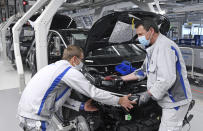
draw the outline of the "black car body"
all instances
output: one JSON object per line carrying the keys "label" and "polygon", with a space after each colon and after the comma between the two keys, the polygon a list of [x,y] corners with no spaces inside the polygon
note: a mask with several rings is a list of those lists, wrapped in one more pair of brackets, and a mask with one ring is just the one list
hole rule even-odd
{"label": "black car body", "polygon": [[[139,93],[146,91],[146,79],[142,81],[138,81],[115,83],[111,81],[105,81],[103,78],[108,75],[122,75],[114,69],[115,67],[120,64],[124,61],[128,61],[133,67],[138,68],[141,66],[145,58],[145,52],[142,47],[138,46],[137,36],[134,29],[132,28],[132,24],[136,24],[136,21],[141,20],[148,19],[153,20],[159,25],[161,34],[165,34],[168,32],[170,24],[167,18],[161,15],[149,12],[137,11],[126,11],[124,12],[116,12],[103,17],[96,22],[94,24],[88,33],[87,39],[84,47],[82,47],[84,51],[85,56],[85,60],[84,67],[82,71],[83,73],[90,82],[98,88],[112,92],[112,94],[120,96],[129,94],[130,93],[134,95],[134,97],[139,98]],[[108,131],[157,131],[160,123],[161,113],[161,109],[155,101],[151,100],[150,102],[140,107],[136,105],[130,112],[126,112],[123,108],[119,107],[108,106],[98,102],[94,102],[95,106],[100,110],[94,113],[82,111],[78,112],[70,109],[64,105],[56,114],[57,119],[62,122],[64,126],[70,126],[70,121],[71,121],[77,118],[78,120],[78,124],[76,130],[93,131],[101,131],[99,130]],[[88,98],[82,95],[75,91],[73,91],[71,97],[80,101],[85,102]]]}
{"label": "black car body", "polygon": [[[128,61],[134,68],[139,68],[142,64],[145,58],[145,51],[139,44],[135,30],[132,25],[136,24],[136,21],[148,19],[155,21],[159,25],[159,29],[162,34],[166,35],[169,29],[170,24],[167,18],[161,15],[149,12],[137,11],[127,11],[123,12],[117,12],[104,16],[95,23],[89,31],[82,29],[58,29],[50,30],[48,37],[48,62],[51,63],[61,59],[64,48],[71,44],[79,45],[84,51],[85,56],[84,65],[85,65],[81,71],[92,84],[101,89],[109,91],[114,95],[121,96],[131,93],[135,98],[139,99],[139,94],[146,91],[146,79],[141,81],[121,82],[106,81],[102,78],[109,75],[121,75],[121,73],[115,70],[115,67],[124,61]],[[84,131],[157,131],[159,127],[161,115],[161,109],[154,100],[150,100],[149,102],[141,106],[135,105],[133,109],[129,112],[126,112],[123,108],[119,107],[110,106],[97,102],[92,102],[100,110],[96,112],[75,111],[69,108],[65,104],[55,115],[57,119],[64,127],[68,127],[69,130]],[[33,74],[36,72],[35,48],[34,49],[34,45],[31,49],[27,59],[31,68],[34,69]],[[89,98],[73,90],[71,94],[71,97],[79,101],[84,102],[88,100]]]}

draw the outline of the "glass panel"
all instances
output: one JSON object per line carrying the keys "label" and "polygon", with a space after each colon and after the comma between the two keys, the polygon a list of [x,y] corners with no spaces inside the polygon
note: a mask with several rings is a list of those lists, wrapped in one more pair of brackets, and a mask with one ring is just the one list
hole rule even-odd
{"label": "glass panel", "polygon": [[101,57],[106,56],[111,57],[120,56],[118,57],[123,56],[121,57],[136,56],[141,55],[143,52],[138,48],[134,45],[132,44],[126,44],[124,45],[119,45],[109,46],[102,48],[97,49],[89,53],[89,57],[94,56],[94,57],[96,56]]}
{"label": "glass panel", "polygon": [[87,38],[87,36],[83,34],[73,34],[71,35],[75,38],[73,39],[79,40],[83,40]]}

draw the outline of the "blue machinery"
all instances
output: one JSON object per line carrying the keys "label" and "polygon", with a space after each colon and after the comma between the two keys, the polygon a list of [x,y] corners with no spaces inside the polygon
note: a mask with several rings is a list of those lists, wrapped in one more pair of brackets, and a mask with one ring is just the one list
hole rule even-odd
{"label": "blue machinery", "polygon": [[185,45],[196,46],[203,46],[203,35],[194,35],[194,38],[192,39],[179,39],[179,43],[177,44],[181,45]]}

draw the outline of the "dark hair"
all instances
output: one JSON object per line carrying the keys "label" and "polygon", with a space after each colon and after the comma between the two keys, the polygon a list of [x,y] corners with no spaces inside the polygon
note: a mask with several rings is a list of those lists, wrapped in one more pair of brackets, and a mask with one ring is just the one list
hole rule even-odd
{"label": "dark hair", "polygon": [[73,45],[69,45],[68,47],[64,49],[63,56],[62,60],[63,59],[64,60],[68,60],[69,61],[73,56],[80,57],[82,56],[80,55],[84,52],[83,51],[80,47]]}
{"label": "dark hair", "polygon": [[156,23],[152,20],[139,20],[141,21],[137,21],[135,25],[135,28],[137,28],[142,25],[146,31],[150,31],[148,30],[152,27],[156,33],[159,33],[159,29]]}

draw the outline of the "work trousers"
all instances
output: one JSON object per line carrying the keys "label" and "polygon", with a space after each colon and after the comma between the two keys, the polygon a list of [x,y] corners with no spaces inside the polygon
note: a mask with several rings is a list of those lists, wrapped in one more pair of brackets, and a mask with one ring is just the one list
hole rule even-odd
{"label": "work trousers", "polygon": [[182,131],[182,127],[184,118],[188,110],[190,104],[185,104],[187,105],[180,106],[178,110],[174,109],[175,108],[166,109],[162,109],[162,114],[161,123],[159,129],[159,131]]}

